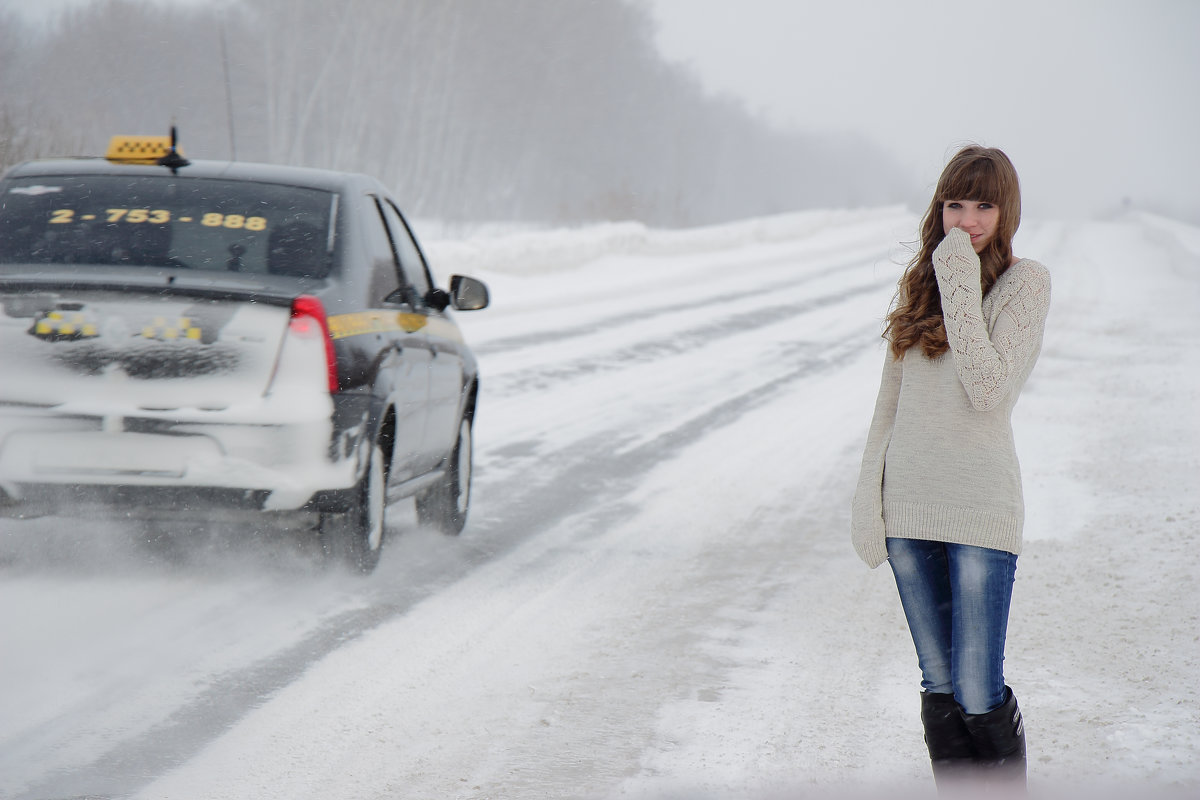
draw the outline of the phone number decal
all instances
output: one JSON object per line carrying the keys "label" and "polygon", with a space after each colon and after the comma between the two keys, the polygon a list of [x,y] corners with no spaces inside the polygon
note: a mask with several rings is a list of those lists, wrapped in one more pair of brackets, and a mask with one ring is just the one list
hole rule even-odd
{"label": "phone number decal", "polygon": [[173,220],[182,223],[198,222],[202,226],[215,228],[244,229],[252,231],[264,231],[269,224],[265,217],[215,213],[204,213],[196,216],[184,215],[174,217],[170,211],[163,209],[131,208],[108,208],[103,215],[92,213],[79,213],[73,209],[57,209],[51,212],[50,224],[68,224],[79,221],[93,221],[103,216],[106,222],[111,223],[123,222],[137,224],[141,223],[158,224],[165,224]]}

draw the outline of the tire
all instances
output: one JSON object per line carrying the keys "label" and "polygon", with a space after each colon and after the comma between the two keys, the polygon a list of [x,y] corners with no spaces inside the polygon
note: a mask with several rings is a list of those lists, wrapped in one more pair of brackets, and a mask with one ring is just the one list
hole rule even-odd
{"label": "tire", "polygon": [[382,448],[374,443],[366,473],[356,487],[357,503],[355,507],[344,513],[321,513],[319,525],[320,541],[325,558],[330,562],[342,564],[359,573],[370,574],[377,566],[383,544],[385,526],[386,490]]}
{"label": "tire", "polygon": [[455,447],[445,462],[444,476],[430,489],[416,497],[416,509],[419,523],[436,529],[449,535],[457,535],[464,529],[469,511],[473,457],[472,434],[472,420],[467,416],[461,420]]}

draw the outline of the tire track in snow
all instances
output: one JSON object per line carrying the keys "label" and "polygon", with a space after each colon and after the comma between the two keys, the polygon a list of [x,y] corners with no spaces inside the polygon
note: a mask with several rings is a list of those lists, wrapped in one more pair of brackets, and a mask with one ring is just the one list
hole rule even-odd
{"label": "tire track in snow", "polygon": [[503,397],[529,392],[543,392],[557,384],[585,375],[590,376],[623,369],[635,364],[657,361],[696,350],[721,339],[774,325],[803,314],[833,306],[879,290],[880,284],[876,281],[857,285],[837,292],[791,303],[775,305],[733,314],[664,336],[578,359],[564,364],[525,369],[501,375],[488,381],[488,394]]}
{"label": "tire track in snow", "polygon": [[[762,296],[765,288],[757,286],[753,288],[723,291],[681,303],[663,303],[593,319],[581,324],[500,338],[472,347],[477,356],[485,357],[546,344],[549,340],[556,343],[576,338],[607,333],[619,328],[657,318],[714,307],[721,308],[740,301]],[[775,282],[770,288],[774,291],[794,289],[886,257],[887,253],[876,248],[868,248],[849,257],[841,258],[827,267],[805,273],[794,278]],[[758,263],[753,266],[796,264],[802,265],[797,255]]]}

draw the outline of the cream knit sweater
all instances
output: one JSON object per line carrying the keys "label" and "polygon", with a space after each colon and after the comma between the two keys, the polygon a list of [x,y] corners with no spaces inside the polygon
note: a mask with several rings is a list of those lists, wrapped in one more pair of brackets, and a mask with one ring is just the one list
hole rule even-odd
{"label": "cream knit sweater", "polygon": [[930,360],[917,348],[909,349],[902,360],[894,360],[889,349],[852,506],[852,541],[857,552],[872,569],[887,560],[885,537],[923,539],[980,546],[1020,553],[1024,510],[1019,468],[1011,427],[1011,411],[1040,351],[1050,296],[1050,276],[1044,265],[1024,259],[1007,269],[984,297],[980,285],[980,263],[965,232],[953,228],[933,254],[950,351]]}

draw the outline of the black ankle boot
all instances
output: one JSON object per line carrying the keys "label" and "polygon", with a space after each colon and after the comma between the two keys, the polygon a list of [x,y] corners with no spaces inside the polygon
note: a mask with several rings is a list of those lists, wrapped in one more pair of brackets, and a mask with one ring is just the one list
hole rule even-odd
{"label": "black ankle boot", "polygon": [[963,714],[962,719],[969,733],[976,752],[976,764],[982,778],[990,783],[1001,783],[1023,791],[1026,785],[1026,746],[1022,716],[1012,691],[1006,687],[1006,700],[1001,706],[987,713],[976,715]]}
{"label": "black ankle boot", "polygon": [[921,695],[921,718],[936,785],[941,792],[968,778],[976,760],[976,753],[971,736],[964,722],[962,712],[953,695],[926,692]]}

